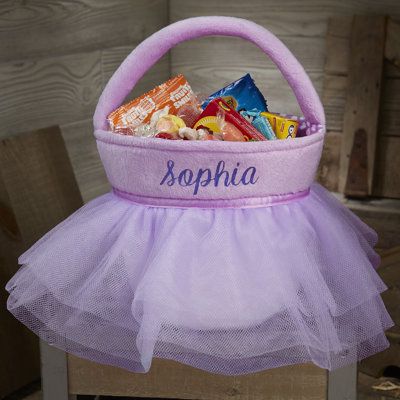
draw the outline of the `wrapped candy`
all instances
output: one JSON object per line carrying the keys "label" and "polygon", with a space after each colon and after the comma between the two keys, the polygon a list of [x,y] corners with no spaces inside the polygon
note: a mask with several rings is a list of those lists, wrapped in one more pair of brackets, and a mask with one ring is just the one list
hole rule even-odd
{"label": "wrapped candy", "polygon": [[216,133],[222,133],[224,140],[235,141],[262,141],[267,139],[243,117],[220,98],[217,98],[209,103],[195,124],[193,128],[205,127]]}
{"label": "wrapped candy", "polygon": [[165,109],[167,106],[170,114],[176,115],[181,108],[189,103],[196,103],[196,97],[190,86],[183,75],[178,75],[141,96],[122,106],[112,112],[107,118],[112,131],[124,134],[135,134],[135,130],[140,126],[149,123],[153,114],[160,110]]}
{"label": "wrapped candy", "polygon": [[267,118],[263,116],[260,112],[256,110],[250,111],[241,111],[240,114],[245,118],[259,131],[269,140],[273,140],[277,139],[277,138],[273,129]]}
{"label": "wrapped candy", "polygon": [[266,101],[263,95],[255,84],[250,74],[246,74],[246,75],[214,93],[203,102],[202,107],[204,108],[213,100],[217,98],[221,98],[232,108],[237,111],[246,110],[251,110],[256,109],[260,111],[268,111]]}
{"label": "wrapped candy", "polygon": [[298,121],[292,120],[285,117],[281,115],[268,112],[262,112],[260,115],[266,118],[270,123],[278,139],[283,139],[292,138],[296,137],[299,125]]}
{"label": "wrapped candy", "polygon": [[155,125],[155,128],[157,132],[166,132],[175,135],[179,134],[178,133],[180,128],[182,128],[186,127],[186,125],[184,121],[179,117],[175,115],[169,114],[166,115],[159,118]]}

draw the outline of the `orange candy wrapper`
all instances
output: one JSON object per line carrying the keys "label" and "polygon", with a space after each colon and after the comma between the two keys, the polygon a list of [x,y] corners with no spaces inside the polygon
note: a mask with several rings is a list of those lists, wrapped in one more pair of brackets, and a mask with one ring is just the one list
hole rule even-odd
{"label": "orange candy wrapper", "polygon": [[189,84],[183,75],[179,75],[165,82],[139,97],[113,111],[108,117],[109,124],[112,131],[124,134],[134,134],[135,129],[139,126],[149,122],[153,113],[166,107],[169,107],[169,114],[177,115],[180,109],[184,106],[192,105],[194,107],[198,107],[196,97]]}

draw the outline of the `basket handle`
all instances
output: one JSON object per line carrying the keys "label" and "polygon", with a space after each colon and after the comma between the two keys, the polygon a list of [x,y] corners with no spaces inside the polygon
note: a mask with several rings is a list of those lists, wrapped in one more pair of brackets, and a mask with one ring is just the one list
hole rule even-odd
{"label": "basket handle", "polygon": [[213,35],[234,36],[251,41],[267,54],[280,70],[292,89],[296,97],[305,118],[313,123],[325,125],[324,111],[318,95],[311,81],[302,66],[284,44],[274,35],[266,29],[255,23],[241,18],[218,16],[208,16],[185,19],[167,26],[150,36],[135,48],[126,58],[115,72],[105,87],[97,105],[94,116],[94,129],[107,129],[107,116],[121,104],[142,76],[168,51],[176,45],[187,40]]}

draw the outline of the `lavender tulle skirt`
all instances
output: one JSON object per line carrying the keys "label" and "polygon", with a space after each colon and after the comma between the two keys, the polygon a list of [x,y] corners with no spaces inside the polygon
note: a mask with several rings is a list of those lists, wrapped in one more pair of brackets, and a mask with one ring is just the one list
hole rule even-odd
{"label": "lavender tulle skirt", "polygon": [[248,209],[169,209],[138,205],[110,193],[102,196],[86,205],[56,227],[20,257],[21,268],[7,285],[9,293],[8,309],[22,322],[47,342],[78,356],[140,372],[148,371],[153,357],[171,359],[212,372],[231,375],[247,373],[294,363],[313,362],[323,368],[332,369],[355,362],[389,346],[383,331],[393,325],[379,294],[387,288],[374,270],[380,259],[373,250],[377,235],[318,184],[314,183],[308,196],[288,204]]}

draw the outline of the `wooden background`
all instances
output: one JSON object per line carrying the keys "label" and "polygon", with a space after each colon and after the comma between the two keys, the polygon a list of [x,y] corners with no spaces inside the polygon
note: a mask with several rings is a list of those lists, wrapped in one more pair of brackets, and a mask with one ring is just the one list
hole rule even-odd
{"label": "wooden background", "polygon": [[[231,15],[250,19],[268,28],[286,43],[306,69],[324,102],[328,124],[328,134],[318,178],[329,190],[337,191],[340,146],[346,91],[349,25],[334,33],[341,57],[329,60],[326,42],[329,19],[336,17],[350,17],[355,14],[390,15],[393,21],[400,21],[400,0],[258,0],[238,1],[192,0],[74,0],[67,1],[45,0],[2,0],[0,6],[0,139],[53,125],[59,125],[64,139],[81,195],[85,202],[109,190],[92,135],[92,115],[102,89],[113,72],[130,50],[150,34],[171,22],[187,17],[205,15]],[[164,81],[172,74],[184,73],[196,91],[207,94],[250,71],[265,96],[271,110],[298,114],[298,105],[288,86],[271,62],[253,45],[236,38],[209,37],[179,45],[147,74],[131,96],[139,94]],[[400,148],[400,70],[386,60],[380,115],[378,146],[377,177],[374,192],[377,196],[400,197],[399,156]],[[21,367],[22,354],[16,353],[19,344],[26,340],[26,333],[20,334],[14,346],[10,347],[9,340],[19,325],[0,310],[0,395],[29,381],[36,373],[34,369],[18,379],[15,373]],[[400,244],[400,213],[398,203],[389,200],[389,212],[378,212],[374,202],[363,205],[351,204],[363,218],[381,233],[380,247],[387,248]],[[4,232],[0,230],[1,251],[0,260],[0,285],[4,285],[17,268],[15,259],[21,248],[12,249]],[[0,306],[4,311],[5,294],[1,293]],[[0,204],[5,201],[0,179]]]}

